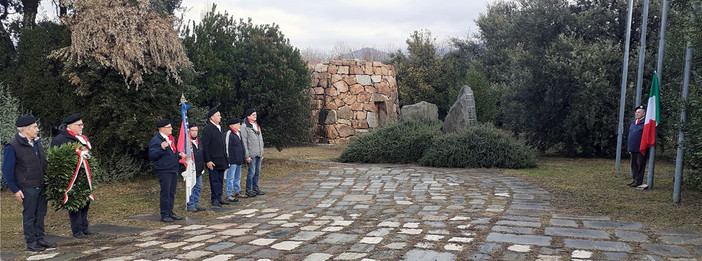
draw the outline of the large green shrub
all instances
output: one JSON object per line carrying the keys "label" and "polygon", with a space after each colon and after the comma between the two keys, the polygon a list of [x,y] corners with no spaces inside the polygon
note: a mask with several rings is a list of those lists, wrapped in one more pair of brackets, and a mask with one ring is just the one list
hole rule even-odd
{"label": "large green shrub", "polygon": [[408,163],[415,162],[420,159],[424,151],[431,145],[431,141],[433,137],[440,134],[441,122],[431,122],[415,120],[401,121],[381,127],[367,134],[360,136],[352,142],[338,159],[343,162],[395,163]]}
{"label": "large green shrub", "polygon": [[498,167],[503,168],[528,168],[536,166],[536,161],[535,152],[531,149],[511,136],[487,124],[483,124],[453,133],[447,134],[434,138],[433,143],[419,161],[420,165],[439,167],[459,167],[482,168]]}

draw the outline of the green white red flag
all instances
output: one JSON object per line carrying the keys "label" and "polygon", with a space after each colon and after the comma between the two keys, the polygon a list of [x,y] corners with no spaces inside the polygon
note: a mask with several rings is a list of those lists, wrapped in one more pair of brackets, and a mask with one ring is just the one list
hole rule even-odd
{"label": "green white red flag", "polygon": [[655,146],[655,139],[656,127],[660,122],[660,114],[659,91],[659,87],[658,78],[656,73],[654,73],[651,87],[648,101],[646,114],[644,122],[644,126],[641,143],[640,144],[640,151],[642,155],[646,155],[646,149]]}

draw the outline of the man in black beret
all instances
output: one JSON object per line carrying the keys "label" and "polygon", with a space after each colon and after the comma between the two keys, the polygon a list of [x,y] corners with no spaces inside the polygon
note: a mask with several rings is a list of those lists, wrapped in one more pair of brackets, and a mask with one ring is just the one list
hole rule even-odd
{"label": "man in black beret", "polygon": [[[92,148],[87,136],[83,135],[84,123],[83,123],[81,114],[72,114],[63,119],[63,124],[58,129],[59,133],[54,137],[51,143],[51,147],[60,146],[66,143],[71,143],[73,142],[80,143],[85,146],[90,151]],[[96,234],[96,233],[88,229],[89,223],[87,218],[90,204],[90,199],[85,206],[76,211],[68,211],[70,221],[71,225],[72,235],[77,238],[85,238],[89,235]]]}
{"label": "man in black beret", "polygon": [[23,213],[22,211],[24,237],[29,251],[42,251],[48,248],[55,248],[57,244],[44,241],[44,220],[47,210],[47,201],[45,193],[44,176],[48,164],[45,152],[38,137],[39,129],[35,118],[31,116],[20,116],[15,123],[19,133],[4,147],[2,171],[5,180],[9,188],[15,196],[23,205]]}
{"label": "man in black beret", "polygon": [[265,193],[261,191],[258,184],[264,151],[264,145],[262,135],[261,128],[257,121],[257,113],[255,109],[251,108],[245,111],[246,118],[244,123],[241,127],[242,140],[244,145],[245,153],[245,160],[248,165],[248,169],[246,183],[246,193],[248,197],[254,197],[258,195],[264,195]]}
{"label": "man in black beret", "polygon": [[198,205],[200,199],[200,195],[202,187],[202,173],[204,170],[204,165],[203,154],[202,150],[200,146],[200,142],[197,138],[198,134],[198,127],[195,122],[189,125],[188,135],[190,135],[192,144],[193,160],[195,164],[196,170],[196,182],[191,191],[191,194],[187,203],[187,211],[194,212],[203,211],[207,209]]}
{"label": "man in black beret", "polygon": [[222,199],[223,181],[224,172],[228,169],[229,165],[226,156],[224,139],[220,124],[221,119],[221,115],[217,108],[212,108],[207,115],[209,119],[202,132],[202,142],[203,156],[206,167],[208,170],[211,189],[211,200],[212,206],[218,207],[224,204],[228,204],[230,203]]}
{"label": "man in black beret", "polygon": [[174,199],[177,182],[177,175],[179,167],[179,157],[184,159],[186,155],[182,152],[178,153],[176,150],[176,143],[172,135],[172,127],[169,119],[162,119],[157,122],[158,133],[152,138],[149,144],[149,158],[153,163],[153,167],[159,176],[160,192],[160,209],[161,221],[166,222],[172,222],[175,220],[182,220],[183,217],[178,216],[173,212],[174,204]]}
{"label": "man in black beret", "polygon": [[227,155],[230,165],[226,173],[226,187],[225,192],[227,197],[226,199],[231,202],[238,202],[239,194],[241,190],[240,184],[241,178],[241,165],[245,162],[244,155],[244,147],[241,138],[240,127],[241,127],[239,118],[232,118],[227,121],[229,128],[225,133],[225,144]]}
{"label": "man in black beret", "polygon": [[628,137],[627,150],[631,155],[631,164],[632,182],[626,185],[633,187],[637,187],[642,185],[643,181],[645,166],[647,157],[640,153],[640,145],[642,138],[643,130],[645,125],[644,120],[646,113],[646,108],[642,105],[635,108],[635,119],[630,124]]}

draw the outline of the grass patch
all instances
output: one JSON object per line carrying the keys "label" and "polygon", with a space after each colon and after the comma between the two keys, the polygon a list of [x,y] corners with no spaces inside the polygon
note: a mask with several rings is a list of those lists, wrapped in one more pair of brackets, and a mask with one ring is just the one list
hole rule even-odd
{"label": "grass patch", "polygon": [[625,222],[642,222],[646,227],[691,229],[702,232],[702,202],[698,199],[702,198],[702,192],[686,188],[682,189],[682,204],[672,203],[672,198],[674,171],[674,164],[661,161],[656,162],[654,180],[654,189],[644,191],[625,186],[630,182],[628,160],[623,160],[619,171],[614,170],[614,160],[608,159],[576,159],[543,157],[539,161],[538,167],[533,169],[504,170],[506,174],[522,178],[536,184],[552,193],[552,202],[554,206],[570,214],[585,215],[601,215],[608,216],[615,220]]}
{"label": "grass patch", "polygon": [[[146,222],[142,220],[133,220],[123,218],[139,214],[159,214],[159,185],[156,175],[139,175],[139,177],[130,181],[106,184],[98,184],[95,192],[96,200],[90,204],[89,218],[90,224],[110,224],[151,229],[159,228],[165,225],[160,222]],[[303,159],[330,160],[339,156],[345,147],[344,145],[322,145],[291,148],[280,151],[273,149],[265,149],[265,155],[262,165],[260,185],[265,189],[267,180],[277,179],[291,173],[321,168],[325,165],[297,161]],[[22,206],[9,190],[0,193],[0,251],[7,251],[22,254],[27,254],[22,232]],[[71,237],[69,217],[66,210],[54,211],[49,203],[45,224],[46,233],[66,237]],[[192,217],[213,218],[221,215],[210,211],[193,213],[185,212],[185,192],[183,180],[179,178],[178,187],[176,191],[174,212]],[[209,207],[210,187],[207,172],[203,176],[203,188],[200,201],[201,206]],[[244,165],[241,185],[244,189],[247,171]],[[97,235],[92,241],[110,238],[104,235]]]}

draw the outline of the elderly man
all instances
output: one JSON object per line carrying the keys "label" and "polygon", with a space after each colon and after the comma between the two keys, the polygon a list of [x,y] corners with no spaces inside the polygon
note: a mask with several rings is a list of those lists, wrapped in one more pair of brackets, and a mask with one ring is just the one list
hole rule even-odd
{"label": "elderly man", "polygon": [[646,161],[646,157],[640,151],[640,143],[641,143],[644,126],[644,119],[646,111],[644,106],[637,106],[635,113],[635,119],[630,123],[627,148],[631,155],[631,169],[633,181],[627,185],[632,187],[636,187],[642,185]]}
{"label": "elderly man", "polygon": [[244,147],[241,139],[240,126],[240,120],[236,118],[228,119],[229,130],[226,131],[225,136],[225,144],[227,155],[230,165],[226,173],[226,190],[227,200],[231,202],[238,202],[239,194],[241,190],[240,186],[241,172],[241,165],[245,162],[244,155]]}
{"label": "elderly man", "polygon": [[224,172],[228,169],[229,166],[225,151],[225,144],[222,130],[220,125],[221,115],[217,108],[212,108],[207,115],[209,120],[203,129],[202,138],[202,142],[203,156],[206,168],[208,169],[211,189],[211,200],[212,206],[218,207],[224,204],[230,204],[230,203],[222,199],[223,183]]}
{"label": "elderly man", "polygon": [[47,210],[47,202],[44,184],[44,175],[48,164],[45,152],[38,137],[39,130],[35,118],[31,116],[21,116],[15,121],[18,132],[15,136],[4,148],[2,172],[9,188],[23,207],[22,213],[24,237],[29,251],[42,251],[48,248],[55,248],[57,244],[44,241],[44,220]]}
{"label": "elderly man", "polygon": [[196,170],[196,184],[193,186],[189,200],[187,204],[187,211],[194,212],[202,211],[207,210],[203,207],[198,206],[201,191],[202,187],[202,173],[204,170],[204,164],[202,151],[199,140],[197,138],[199,132],[198,127],[194,122],[189,125],[188,134],[190,135],[192,144],[193,160],[195,164]]}
{"label": "elderly man", "polygon": [[177,175],[179,168],[179,157],[183,159],[186,155],[183,153],[177,153],[175,141],[172,135],[172,127],[168,119],[162,119],[157,122],[158,133],[152,138],[149,144],[149,158],[153,163],[153,167],[159,176],[160,192],[160,209],[161,221],[169,223],[175,220],[182,220],[183,217],[178,216],[173,212],[175,191],[177,183]]}
{"label": "elderly man", "polygon": [[242,141],[243,141],[245,152],[245,160],[248,164],[248,169],[246,183],[246,192],[248,197],[254,197],[258,195],[264,195],[265,193],[259,189],[258,182],[260,174],[261,162],[263,158],[264,147],[261,129],[257,121],[257,114],[254,108],[250,108],[245,111],[246,120],[244,125],[241,126]]}
{"label": "elderly man", "polygon": [[[59,133],[54,138],[51,143],[51,147],[60,146],[64,144],[73,142],[83,144],[88,150],[92,149],[91,145],[87,137],[83,134],[84,124],[82,120],[81,114],[72,114],[63,119],[63,124],[59,128]],[[90,202],[89,200],[86,205],[77,211],[68,211],[70,221],[71,225],[72,235],[77,238],[87,238],[88,235],[97,234],[88,229],[89,224],[87,219]]]}

